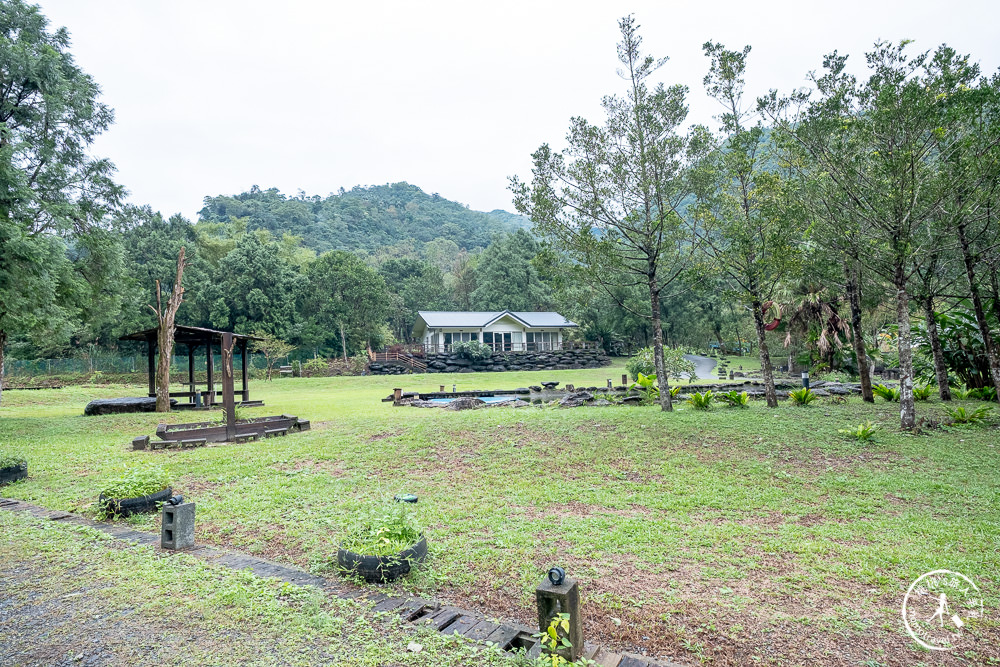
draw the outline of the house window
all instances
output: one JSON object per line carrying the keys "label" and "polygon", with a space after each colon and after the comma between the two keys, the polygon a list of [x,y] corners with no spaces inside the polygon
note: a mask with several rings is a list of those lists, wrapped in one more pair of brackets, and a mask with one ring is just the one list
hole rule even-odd
{"label": "house window", "polygon": [[483,342],[491,347],[495,351],[512,351],[512,332],[484,332],[483,337]]}
{"label": "house window", "polygon": [[478,332],[446,332],[444,335],[444,344],[446,349],[450,350],[452,343],[465,342],[474,340],[478,341]]}
{"label": "house window", "polygon": [[558,339],[558,334],[553,332],[528,332],[526,335],[526,346],[529,351],[542,351],[554,349]]}

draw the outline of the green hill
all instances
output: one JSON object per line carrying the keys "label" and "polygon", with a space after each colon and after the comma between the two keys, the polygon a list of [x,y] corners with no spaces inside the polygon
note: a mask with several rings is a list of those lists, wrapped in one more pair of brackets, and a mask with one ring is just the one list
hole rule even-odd
{"label": "green hill", "polygon": [[422,243],[441,238],[452,240],[460,247],[470,249],[486,247],[494,234],[531,226],[527,219],[505,211],[479,212],[436,194],[428,194],[416,186],[403,182],[385,185],[365,187],[357,186],[348,191],[341,190],[324,198],[317,195],[309,196],[302,192],[292,198],[273,188],[263,190],[255,186],[246,192],[233,196],[206,197],[199,215],[203,221],[227,222],[232,218],[247,218],[251,229],[266,229],[278,235],[288,233],[303,237],[305,244],[319,252],[335,249],[348,250],[370,250],[409,239]]}

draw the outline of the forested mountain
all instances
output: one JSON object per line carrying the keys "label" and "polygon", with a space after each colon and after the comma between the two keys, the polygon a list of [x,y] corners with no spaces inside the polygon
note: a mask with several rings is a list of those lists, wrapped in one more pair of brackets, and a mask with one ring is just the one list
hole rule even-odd
{"label": "forested mountain", "polygon": [[428,194],[415,185],[400,183],[366,187],[358,186],[324,197],[307,195],[302,191],[292,198],[273,188],[263,190],[256,186],[239,195],[206,197],[199,217],[206,222],[227,222],[234,218],[247,218],[249,230],[265,229],[280,237],[286,233],[301,237],[306,245],[320,253],[329,250],[371,251],[410,240],[420,244],[440,238],[452,241],[460,248],[471,250],[487,247],[493,235],[531,226],[525,218],[502,210],[487,213],[471,210],[436,193]]}

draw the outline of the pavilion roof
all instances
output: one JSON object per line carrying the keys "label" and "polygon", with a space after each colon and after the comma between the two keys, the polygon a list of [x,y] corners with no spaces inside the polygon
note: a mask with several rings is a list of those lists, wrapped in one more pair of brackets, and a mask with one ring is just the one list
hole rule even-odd
{"label": "pavilion roof", "polygon": [[[227,332],[205,328],[182,325],[175,325],[175,343],[185,344],[190,343],[204,343],[206,339],[221,342],[223,335]],[[145,341],[156,338],[159,327],[153,328],[120,336],[119,340]],[[234,340],[262,340],[259,337],[248,335],[232,333]]]}

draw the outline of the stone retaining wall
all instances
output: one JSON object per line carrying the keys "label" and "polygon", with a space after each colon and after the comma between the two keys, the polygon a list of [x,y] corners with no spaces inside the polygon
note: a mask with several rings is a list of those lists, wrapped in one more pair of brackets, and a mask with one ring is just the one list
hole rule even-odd
{"label": "stone retaining wall", "polygon": [[[433,353],[420,360],[427,365],[427,373],[449,373],[492,372],[534,370],[594,369],[610,365],[612,360],[601,350],[587,349],[566,350],[535,352],[494,352],[490,359],[478,363],[451,353]],[[403,362],[372,362],[369,367],[370,372],[377,375],[402,374],[411,372],[410,367]]]}

